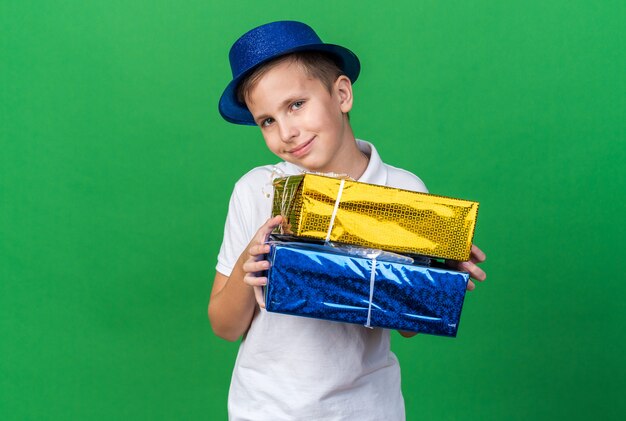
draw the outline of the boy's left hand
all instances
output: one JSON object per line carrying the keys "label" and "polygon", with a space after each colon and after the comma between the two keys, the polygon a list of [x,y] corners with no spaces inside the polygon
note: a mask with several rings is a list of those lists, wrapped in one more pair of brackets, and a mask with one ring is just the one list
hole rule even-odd
{"label": "boy's left hand", "polygon": [[[465,262],[451,261],[452,260],[447,261],[448,266],[462,271],[469,272],[472,279],[482,282],[486,279],[486,274],[478,265],[486,260],[486,255],[480,248],[473,244],[471,247],[470,260]],[[468,280],[467,291],[474,290],[475,284],[472,280]]]}

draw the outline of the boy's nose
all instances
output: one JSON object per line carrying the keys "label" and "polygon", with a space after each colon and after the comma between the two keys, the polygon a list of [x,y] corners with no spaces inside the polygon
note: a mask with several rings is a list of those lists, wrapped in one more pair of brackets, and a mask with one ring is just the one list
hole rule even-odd
{"label": "boy's nose", "polygon": [[282,142],[291,142],[294,138],[298,136],[299,133],[297,128],[292,122],[288,121],[284,121],[279,124],[279,130]]}

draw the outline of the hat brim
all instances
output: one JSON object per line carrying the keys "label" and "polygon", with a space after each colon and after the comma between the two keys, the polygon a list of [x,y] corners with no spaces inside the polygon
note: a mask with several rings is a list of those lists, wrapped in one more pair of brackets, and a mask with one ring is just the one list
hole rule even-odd
{"label": "hat brim", "polygon": [[239,102],[237,98],[237,89],[240,82],[248,76],[261,65],[276,58],[295,52],[306,51],[316,51],[328,53],[336,60],[337,64],[351,81],[353,84],[357,79],[360,72],[360,62],[356,55],[348,49],[334,44],[309,44],[299,46],[295,48],[282,51],[281,54],[269,57],[239,75],[230,82],[227,86],[219,100],[219,111],[223,118],[229,122],[236,124],[247,125],[256,125],[253,117],[246,105]]}

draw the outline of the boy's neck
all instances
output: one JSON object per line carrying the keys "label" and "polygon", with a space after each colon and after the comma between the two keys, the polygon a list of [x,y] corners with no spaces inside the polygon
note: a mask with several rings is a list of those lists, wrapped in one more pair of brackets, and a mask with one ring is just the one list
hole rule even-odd
{"label": "boy's neck", "polygon": [[353,154],[354,157],[351,161],[348,169],[345,173],[349,175],[352,179],[356,180],[360,179],[366,170],[368,166],[369,162],[369,157],[364,152],[359,149],[355,139],[353,143],[357,153]]}
{"label": "boy's neck", "polygon": [[338,174],[345,174],[355,180],[359,179],[367,169],[369,162],[369,156],[359,149],[357,142],[353,134],[351,129],[349,129],[347,134],[346,139],[343,143],[343,147],[338,151],[336,164],[326,172],[332,172]]}
{"label": "boy's neck", "polygon": [[343,145],[345,150],[340,151],[341,159],[338,164],[344,169],[341,171],[336,171],[334,172],[346,174],[355,180],[359,180],[367,168],[369,163],[369,156],[360,150],[349,121],[345,116],[345,128],[346,130]]}

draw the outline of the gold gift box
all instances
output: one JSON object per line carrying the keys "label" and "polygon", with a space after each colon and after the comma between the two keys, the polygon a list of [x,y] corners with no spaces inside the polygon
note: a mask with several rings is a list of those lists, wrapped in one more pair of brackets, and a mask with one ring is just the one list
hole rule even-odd
{"label": "gold gift box", "polygon": [[434,257],[464,261],[469,259],[479,204],[476,202],[376,185],[313,174],[305,174],[279,178],[274,181],[273,216],[280,214],[286,218],[285,222],[275,230],[276,234],[292,235],[312,239],[364,246],[401,253],[420,254]]}

